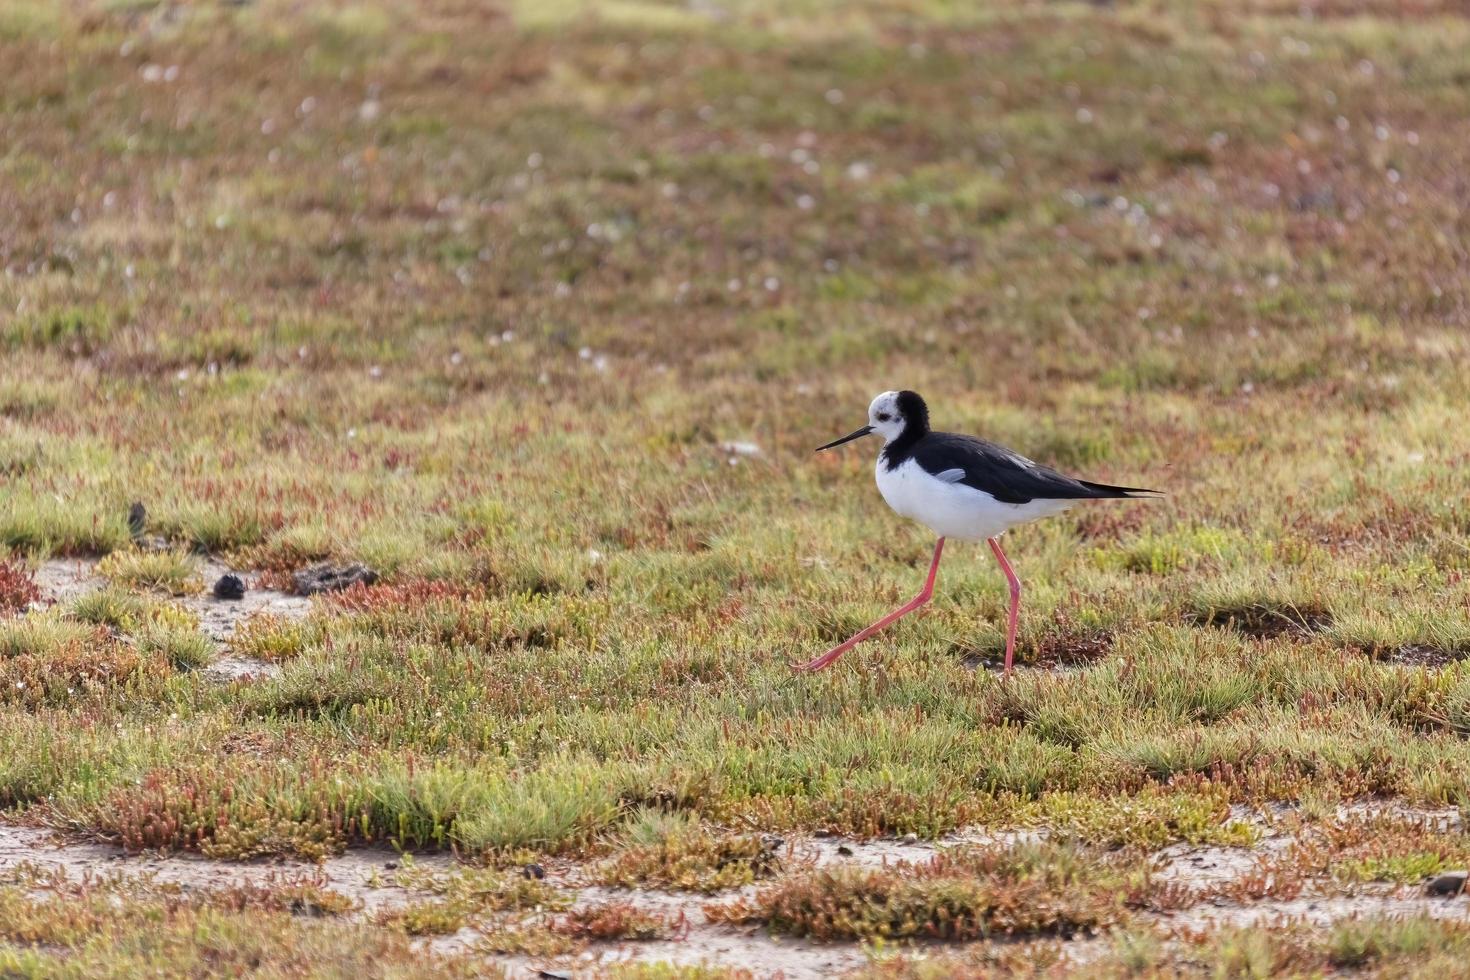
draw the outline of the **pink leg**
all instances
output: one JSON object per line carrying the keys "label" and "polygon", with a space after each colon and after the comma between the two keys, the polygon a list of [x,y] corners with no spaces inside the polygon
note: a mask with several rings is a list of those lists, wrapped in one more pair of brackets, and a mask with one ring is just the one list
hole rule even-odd
{"label": "pink leg", "polygon": [[1011,567],[997,539],[991,537],[988,542],[1008,581],[1010,589],[1010,601],[1004,667],[1005,674],[1009,675],[1012,669],[1021,593],[1021,584]]}
{"label": "pink leg", "polygon": [[945,538],[941,537],[937,541],[925,584],[919,594],[909,602],[822,655],[806,663],[792,665],[796,670],[817,671],[829,666],[850,649],[886,627],[898,619],[928,602],[932,596]]}

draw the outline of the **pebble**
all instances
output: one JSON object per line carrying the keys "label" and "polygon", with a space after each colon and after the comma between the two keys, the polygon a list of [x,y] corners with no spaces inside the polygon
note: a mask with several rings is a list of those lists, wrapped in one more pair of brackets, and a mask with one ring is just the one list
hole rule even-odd
{"label": "pebble", "polygon": [[320,563],[295,572],[293,576],[294,589],[298,595],[307,596],[346,589],[355,584],[373,585],[378,581],[379,576],[373,569],[358,563],[341,566],[325,563]]}
{"label": "pebble", "polygon": [[233,573],[227,573],[219,578],[215,583],[212,590],[214,597],[221,600],[238,600],[243,599],[246,589],[244,582],[239,576]]}
{"label": "pebble", "polygon": [[1425,893],[1430,896],[1452,898],[1462,893],[1470,873],[1464,870],[1458,870],[1439,874],[1428,882],[1425,887]]}

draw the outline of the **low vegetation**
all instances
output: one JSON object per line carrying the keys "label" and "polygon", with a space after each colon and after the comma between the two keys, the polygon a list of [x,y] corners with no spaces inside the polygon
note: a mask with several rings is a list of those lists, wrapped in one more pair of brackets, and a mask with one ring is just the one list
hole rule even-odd
{"label": "low vegetation", "polygon": [[753,834],[721,834],[706,827],[692,814],[643,810],[627,819],[618,851],[593,869],[594,878],[604,884],[631,887],[652,885],[659,887],[712,892],[747,885],[761,878],[768,878],[781,869],[780,840]]}
{"label": "low vegetation", "polygon": [[317,977],[341,976],[345,971],[384,977],[422,976],[425,970],[442,977],[480,977],[497,974],[495,968],[414,948],[404,933],[379,929],[345,914],[352,905],[340,896],[301,882],[282,882],[272,889],[249,886],[184,893],[165,887],[112,878],[84,881],[29,876],[22,872],[0,883],[0,974],[18,977],[120,977],[145,975],[166,978],[245,973]]}
{"label": "low vegetation", "polygon": [[0,615],[12,615],[26,611],[30,605],[41,599],[41,592],[23,563],[14,560],[0,561]]}
{"label": "low vegetation", "polygon": [[131,589],[156,591],[165,594],[179,596],[198,592],[203,585],[197,573],[194,560],[185,552],[122,550],[109,553],[99,564],[97,570],[99,574],[115,585]]}
{"label": "low vegetation", "polygon": [[645,941],[670,938],[678,935],[683,923],[636,907],[631,902],[612,902],[573,910],[553,923],[552,931],[577,939],[588,941]]}
{"label": "low vegetation", "polygon": [[[1106,953],[1087,962],[1088,975],[1112,978],[1324,976],[1344,973],[1377,976],[1454,976],[1470,943],[1470,931],[1465,924],[1418,915],[1406,917],[1366,917],[1322,929],[1292,920],[1268,927],[1234,928],[1178,935],[1153,931],[1124,930],[1113,933]],[[884,957],[859,974],[865,980],[937,980],[942,977],[980,977],[1001,974],[1026,974],[1066,968],[1055,945],[1039,944],[983,946],[958,954]]]}
{"label": "low vegetation", "polygon": [[956,941],[1036,934],[1087,935],[1121,922],[1129,909],[1143,907],[1168,889],[1152,887],[1147,863],[1134,857],[1106,856],[1065,845],[1024,845],[953,850],[917,867],[898,866],[873,869],[845,867],[793,875],[760,892],[753,901],[742,899],[706,910],[712,918],[766,923],[774,930],[822,940],[926,939]]}

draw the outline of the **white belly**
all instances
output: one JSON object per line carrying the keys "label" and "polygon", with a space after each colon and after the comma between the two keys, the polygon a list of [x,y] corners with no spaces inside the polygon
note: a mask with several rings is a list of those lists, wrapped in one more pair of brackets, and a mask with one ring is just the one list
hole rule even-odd
{"label": "white belly", "polygon": [[945,482],[931,475],[910,458],[892,471],[888,469],[880,456],[876,468],[876,481],[883,498],[896,513],[925,525],[941,537],[974,541],[996,537],[1015,526],[1060,513],[1078,501],[1039,499],[1022,504],[1004,503],[985,493],[960,484]]}

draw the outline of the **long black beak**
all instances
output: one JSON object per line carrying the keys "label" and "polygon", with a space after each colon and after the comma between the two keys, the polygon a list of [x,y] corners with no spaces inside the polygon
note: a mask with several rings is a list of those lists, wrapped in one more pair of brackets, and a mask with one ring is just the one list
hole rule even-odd
{"label": "long black beak", "polygon": [[873,428],[871,425],[865,425],[853,432],[834,441],[817,448],[817,452],[831,449],[846,443],[863,437],[871,433]]}

